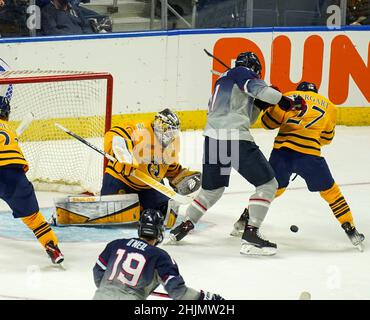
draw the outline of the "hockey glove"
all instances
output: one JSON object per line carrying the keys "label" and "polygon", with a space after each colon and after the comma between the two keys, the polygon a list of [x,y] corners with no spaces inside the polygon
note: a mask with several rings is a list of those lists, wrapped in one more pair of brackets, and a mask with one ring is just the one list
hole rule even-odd
{"label": "hockey glove", "polygon": [[180,173],[170,180],[170,185],[175,191],[181,195],[187,195],[192,193],[196,191],[200,188],[201,184],[201,173],[197,171],[189,171],[189,170],[185,168],[180,171]]}
{"label": "hockey glove", "polygon": [[308,109],[305,101],[302,97],[298,95],[295,95],[291,97],[283,96],[282,97],[278,104],[282,110],[283,109],[285,111],[304,110]]}
{"label": "hockey glove", "polygon": [[224,298],[217,294],[216,294],[206,291],[201,290],[200,293],[199,300],[225,300]]}
{"label": "hockey glove", "polygon": [[268,104],[270,103],[257,99],[254,100],[254,105],[258,108],[263,111],[269,108],[270,107],[275,106],[272,104]]}

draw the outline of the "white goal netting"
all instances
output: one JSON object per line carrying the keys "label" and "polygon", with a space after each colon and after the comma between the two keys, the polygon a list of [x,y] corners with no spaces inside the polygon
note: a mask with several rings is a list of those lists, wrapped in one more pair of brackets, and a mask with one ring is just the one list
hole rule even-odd
{"label": "white goal netting", "polygon": [[37,72],[27,71],[7,71],[0,73],[0,95],[5,95],[10,99],[11,109],[10,120],[15,128],[31,111],[34,115],[34,119],[19,139],[22,150],[31,168],[27,174],[37,190],[54,190],[73,193],[87,191],[95,193],[99,191],[102,183],[104,160],[103,156],[92,150],[85,145],[69,136],[55,126],[56,121],[103,150],[103,135],[110,128],[112,84],[112,77],[108,74],[82,72],[52,71]]}

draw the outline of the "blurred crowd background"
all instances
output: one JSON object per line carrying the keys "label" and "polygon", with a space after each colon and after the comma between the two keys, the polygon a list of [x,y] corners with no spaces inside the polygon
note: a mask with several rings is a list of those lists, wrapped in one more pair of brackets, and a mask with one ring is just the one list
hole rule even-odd
{"label": "blurred crowd background", "polygon": [[155,30],[167,30],[193,28],[235,28],[301,26],[331,26],[333,22],[339,26],[348,25],[369,25],[370,0],[135,0],[0,0],[0,37],[18,37],[62,35]]}

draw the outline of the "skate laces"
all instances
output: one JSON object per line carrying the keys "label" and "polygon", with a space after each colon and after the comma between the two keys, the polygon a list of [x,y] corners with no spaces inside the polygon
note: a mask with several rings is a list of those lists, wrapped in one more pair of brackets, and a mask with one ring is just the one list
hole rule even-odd
{"label": "skate laces", "polygon": [[264,235],[263,237],[259,231],[258,229],[256,232],[257,237],[258,237],[262,240],[266,242],[270,242],[264,238]]}

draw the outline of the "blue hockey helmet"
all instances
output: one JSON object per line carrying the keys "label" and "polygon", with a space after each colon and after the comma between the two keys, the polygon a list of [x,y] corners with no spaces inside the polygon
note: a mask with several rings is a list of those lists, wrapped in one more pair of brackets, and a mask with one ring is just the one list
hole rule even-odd
{"label": "blue hockey helmet", "polygon": [[262,71],[262,66],[257,56],[257,55],[252,52],[241,52],[237,57],[235,63],[235,67],[242,66],[243,66],[250,69],[255,72],[258,76],[260,76]]}
{"label": "blue hockey helmet", "polygon": [[318,90],[315,84],[310,82],[305,82],[306,81],[299,83],[299,84],[296,89],[296,90],[301,91],[311,91],[317,93],[318,93]]}
{"label": "blue hockey helmet", "polygon": [[143,237],[157,240],[156,241],[156,245],[163,241],[163,236],[164,228],[163,224],[164,222],[164,218],[162,212],[158,210],[152,209],[145,209],[141,214],[140,218],[139,223],[138,233],[139,237]]}
{"label": "blue hockey helmet", "polygon": [[10,111],[10,103],[8,98],[3,96],[0,96],[0,118],[7,120],[9,119]]}

